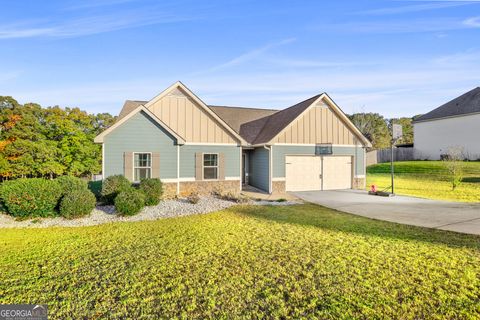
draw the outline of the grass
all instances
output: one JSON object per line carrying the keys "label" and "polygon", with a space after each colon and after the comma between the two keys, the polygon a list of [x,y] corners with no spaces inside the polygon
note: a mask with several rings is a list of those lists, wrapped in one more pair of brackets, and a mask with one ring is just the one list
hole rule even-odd
{"label": "grass", "polygon": [[[464,178],[462,184],[453,192],[451,186],[448,180],[448,175],[443,163],[440,161],[405,161],[405,162],[395,162],[395,193],[433,199],[466,202],[480,202],[480,162],[463,162],[464,174]],[[390,163],[383,163],[370,166],[367,169],[367,187],[376,184],[380,190],[390,187],[391,183],[390,172]]]}
{"label": "grass", "polygon": [[480,237],[382,222],[345,214],[318,206],[308,204],[292,206],[239,206],[211,214],[137,223],[120,223],[80,228],[30,229],[2,230],[0,236],[0,303],[48,303],[51,319],[86,318],[186,318],[251,318],[395,319],[478,319],[480,315]]}

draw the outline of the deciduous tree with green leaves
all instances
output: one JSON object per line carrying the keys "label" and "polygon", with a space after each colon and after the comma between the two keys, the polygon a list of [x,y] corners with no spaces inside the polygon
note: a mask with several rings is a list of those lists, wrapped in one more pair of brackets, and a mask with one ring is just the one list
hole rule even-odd
{"label": "deciduous tree with green leaves", "polygon": [[35,103],[19,104],[13,97],[0,97],[0,178],[37,177],[47,177],[51,178],[65,174],[76,176],[87,176],[101,172],[101,147],[93,142],[94,137],[99,133],[114,123],[116,118],[107,113],[103,113],[98,115],[90,114],[77,108],[62,108],[58,106],[44,108]]}
{"label": "deciduous tree with green leaves", "polygon": [[388,128],[388,120],[381,115],[377,113],[357,113],[349,116],[350,120],[355,124],[365,137],[371,141],[373,149],[379,149],[386,148],[390,146],[391,135]]}

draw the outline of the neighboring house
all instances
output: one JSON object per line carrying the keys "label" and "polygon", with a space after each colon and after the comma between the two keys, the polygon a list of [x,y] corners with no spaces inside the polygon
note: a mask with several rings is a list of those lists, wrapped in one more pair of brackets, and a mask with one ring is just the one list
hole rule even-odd
{"label": "neighboring house", "polygon": [[268,192],[285,191],[365,188],[365,147],[371,145],[325,92],[283,110],[274,110],[218,106],[208,106],[181,83],[177,82],[149,101],[127,101],[120,113],[118,121],[95,138],[95,142],[102,144],[104,177],[123,173],[131,181],[136,182],[145,177],[156,177],[163,180],[167,194],[187,194],[194,191],[204,193],[219,189],[225,191],[239,191],[243,184],[248,184]]}
{"label": "neighboring house", "polygon": [[414,130],[414,138],[415,158],[422,159],[438,160],[443,155],[447,153],[449,148],[459,148],[463,149],[464,157],[473,160],[480,159],[480,144],[479,140],[480,112],[480,87],[478,87],[464,94],[418,118],[413,122]]}

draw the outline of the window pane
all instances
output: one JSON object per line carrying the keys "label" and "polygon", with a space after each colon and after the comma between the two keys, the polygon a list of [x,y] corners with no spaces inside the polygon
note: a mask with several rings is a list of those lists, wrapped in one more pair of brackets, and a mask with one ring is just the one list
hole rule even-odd
{"label": "window pane", "polygon": [[209,179],[217,179],[217,168],[215,167],[205,167],[204,170],[204,179],[208,180]]}
{"label": "window pane", "polygon": [[139,166],[139,162],[140,154],[134,154],[134,165],[135,167]]}
{"label": "window pane", "polygon": [[147,153],[149,154],[145,154],[145,165],[146,167],[150,167],[151,165],[151,154]]}
{"label": "window pane", "polygon": [[136,181],[140,181],[141,179],[150,178],[151,176],[151,169],[149,168],[135,168],[134,180]]}
{"label": "window pane", "polygon": [[151,165],[151,155],[148,153],[137,153],[135,154],[134,165],[136,167],[150,167]]}
{"label": "window pane", "polygon": [[204,154],[204,166],[217,166],[217,154]]}

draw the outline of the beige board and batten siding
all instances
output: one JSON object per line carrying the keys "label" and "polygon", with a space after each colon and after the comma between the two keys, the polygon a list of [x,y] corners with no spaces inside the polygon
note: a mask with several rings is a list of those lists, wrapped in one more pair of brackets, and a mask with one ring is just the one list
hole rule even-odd
{"label": "beige board and batten siding", "polygon": [[311,144],[324,143],[328,143],[340,145],[352,145],[357,144],[357,140],[354,134],[338,116],[331,109],[329,106],[321,101],[312,107],[301,116],[295,120],[272,141],[274,143]]}
{"label": "beige board and batten siding", "polygon": [[188,142],[195,143],[211,143],[234,144],[238,143],[237,139],[233,137],[231,133],[224,129],[220,123],[209,114],[184,92],[179,88],[174,88],[166,95],[161,99],[149,106],[149,110],[161,120],[170,128]]}

